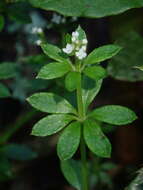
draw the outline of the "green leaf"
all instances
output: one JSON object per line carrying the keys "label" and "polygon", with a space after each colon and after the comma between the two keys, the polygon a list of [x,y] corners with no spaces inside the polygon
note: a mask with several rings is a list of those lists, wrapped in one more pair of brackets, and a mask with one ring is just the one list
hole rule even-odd
{"label": "green leaf", "polygon": [[112,179],[108,173],[103,171],[100,171],[99,174],[99,176],[101,183],[109,187],[109,189],[113,189],[112,186],[113,188]]}
{"label": "green leaf", "polygon": [[7,158],[11,159],[18,160],[22,161],[31,160],[37,157],[37,153],[33,152],[30,148],[25,145],[15,144],[11,144],[4,146],[0,151],[2,151],[7,157]]}
{"label": "green leaf", "polygon": [[49,113],[76,113],[76,111],[69,102],[65,99],[59,96],[52,93],[40,92],[42,93],[36,93],[31,96],[27,99],[30,104],[35,108],[41,111]]}
{"label": "green leaf", "polygon": [[107,76],[107,72],[106,71],[103,67],[99,66],[93,66],[91,67],[86,67],[84,70],[84,74],[91,78],[91,79],[98,80],[105,78]]}
{"label": "green leaf", "polygon": [[6,79],[11,78],[16,76],[16,64],[9,62],[4,62],[0,64],[0,79]]}
{"label": "green leaf", "polygon": [[121,47],[117,45],[112,45],[113,44],[109,45],[105,45],[95,49],[89,54],[85,60],[85,64],[92,64],[99,63],[111,58],[117,54],[121,49]]}
{"label": "green leaf", "polygon": [[0,98],[3,98],[11,96],[11,95],[8,88],[4,85],[1,83],[0,84]]}
{"label": "green leaf", "polygon": [[0,30],[1,32],[4,26],[4,18],[1,14],[0,17]]}
{"label": "green leaf", "polygon": [[111,153],[111,145],[109,141],[105,135],[103,133],[101,129],[94,121],[90,120],[86,120],[84,123],[84,137],[87,145],[90,150],[97,155],[101,157],[110,157]]}
{"label": "green leaf", "polygon": [[12,163],[10,163],[10,162],[3,154],[1,155],[0,156],[0,182],[2,182],[12,179],[14,175],[13,176],[12,167]]}
{"label": "green leaf", "polygon": [[46,136],[51,135],[59,131],[63,128],[70,122],[74,119],[73,118],[71,115],[63,114],[52,114],[54,115],[50,115],[46,117],[45,117],[35,124],[32,130],[32,135],[39,136],[44,136],[42,137]]}
{"label": "green leaf", "polygon": [[81,190],[82,186],[81,173],[81,166],[80,162],[76,161],[71,159],[72,160],[62,161],[61,164],[61,169],[63,174],[66,179],[72,186],[78,190]]}
{"label": "green leaf", "polygon": [[77,72],[71,72],[69,73],[68,73],[65,79],[65,86],[68,91],[74,91],[77,87],[77,82],[79,77],[79,73]]}
{"label": "green leaf", "polygon": [[107,171],[117,168],[117,165],[112,162],[106,162],[102,164],[101,167],[103,170]]}
{"label": "green leaf", "polygon": [[117,105],[106,105],[108,106],[104,106],[96,109],[90,114],[90,117],[92,117],[103,122],[110,123],[108,124],[121,125],[125,125],[130,123],[137,119],[137,117],[135,113],[131,110],[129,108]]}
{"label": "green leaf", "polygon": [[42,44],[41,47],[45,54],[50,57],[50,58],[60,62],[67,62],[67,59],[63,57],[61,49],[60,50],[57,46],[49,44]]}
{"label": "green leaf", "polygon": [[43,1],[35,0],[30,0],[33,6],[47,10],[57,11],[58,12],[66,16],[70,16],[87,17],[91,17],[96,18],[101,17],[118,14],[123,12],[132,8],[136,8],[141,7],[143,6],[143,2],[140,0],[117,0],[119,1],[111,0],[80,0],[76,1],[68,0],[41,0]]}
{"label": "green leaf", "polygon": [[143,71],[143,66],[139,66],[137,67],[138,66],[134,67],[142,71]]}
{"label": "green leaf", "polygon": [[80,40],[87,39],[86,36],[85,32],[79,25],[76,31],[79,33],[78,39]]}
{"label": "green leaf", "polygon": [[102,84],[102,80],[99,80],[95,82],[95,81],[85,76],[83,78],[83,83],[82,87],[83,89],[82,94],[83,102],[84,110],[86,111],[88,107],[98,93],[100,89]]}
{"label": "green leaf", "polygon": [[[58,155],[61,160],[65,160],[69,159],[74,155],[78,148],[80,141],[80,134],[81,128],[80,123],[76,122],[71,123],[66,129],[65,128],[62,134],[59,139],[57,147],[57,151]],[[68,141],[68,146],[67,144]]]}
{"label": "green leaf", "polygon": [[138,34],[139,33],[133,32],[128,32],[125,36],[121,37],[116,43],[121,46],[124,47],[119,54],[114,57],[110,62],[107,69],[109,74],[110,75],[116,79],[118,80],[129,81],[139,81],[143,80],[143,74],[141,70],[135,69],[135,67],[139,67],[143,65],[143,62],[140,60],[143,60],[143,37]]}
{"label": "green leaf", "polygon": [[71,41],[72,43],[71,36],[68,32],[65,36],[65,46],[68,42],[70,45]]}
{"label": "green leaf", "polygon": [[71,70],[71,68],[69,64],[68,63],[56,62],[54,63],[50,63],[46,65],[43,67],[42,68],[39,73],[37,77],[37,78],[46,79],[52,79],[56,78],[61,77],[67,73],[67,72]]}
{"label": "green leaf", "polygon": [[135,179],[133,179],[133,181],[128,185],[129,186],[124,189],[126,190],[142,190],[143,184],[143,168],[142,168],[135,173],[137,173],[137,177],[136,175]]}

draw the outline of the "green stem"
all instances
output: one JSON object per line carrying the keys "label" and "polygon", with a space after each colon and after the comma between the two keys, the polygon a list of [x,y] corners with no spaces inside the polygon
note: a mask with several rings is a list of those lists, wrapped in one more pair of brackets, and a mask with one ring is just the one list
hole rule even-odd
{"label": "green stem", "polygon": [[78,112],[80,119],[84,119],[85,114],[84,111],[83,105],[82,94],[81,79],[81,74],[80,72],[79,77],[77,83],[77,100]]}
{"label": "green stem", "polygon": [[[88,190],[88,183],[87,168],[86,153],[86,148],[83,135],[83,125],[81,128],[81,142],[80,146],[81,158],[82,170],[81,168],[82,176],[82,190]],[[81,121],[83,121],[85,116],[83,105],[82,94],[82,90],[81,81],[82,81],[81,77],[81,73],[80,73],[77,85],[77,97],[78,113],[79,117]]]}
{"label": "green stem", "polygon": [[83,127],[82,125],[81,131],[82,135],[81,136],[81,142],[80,147],[81,157],[82,169],[81,167],[82,177],[82,190],[88,190],[88,179],[87,168],[86,153],[86,148],[83,136]]}

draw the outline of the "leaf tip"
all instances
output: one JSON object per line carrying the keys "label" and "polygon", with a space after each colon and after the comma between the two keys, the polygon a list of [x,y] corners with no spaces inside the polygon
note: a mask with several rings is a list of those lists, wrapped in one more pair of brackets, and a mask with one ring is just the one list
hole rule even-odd
{"label": "leaf tip", "polygon": [[33,128],[30,134],[30,135],[35,136],[39,136],[39,135]]}
{"label": "leaf tip", "polygon": [[134,112],[134,117],[133,121],[134,121],[138,119],[138,117]]}
{"label": "leaf tip", "polygon": [[41,78],[39,73],[36,77],[36,79],[41,79]]}
{"label": "leaf tip", "polygon": [[25,101],[30,102],[30,97],[29,97],[25,99],[27,100]]}

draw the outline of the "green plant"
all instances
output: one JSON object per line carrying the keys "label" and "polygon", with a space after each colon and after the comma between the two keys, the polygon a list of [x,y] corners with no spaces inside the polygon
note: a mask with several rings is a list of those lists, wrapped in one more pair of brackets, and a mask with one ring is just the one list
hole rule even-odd
{"label": "green plant", "polygon": [[137,171],[137,175],[134,180],[130,183],[128,187],[125,188],[125,190],[141,190],[143,187],[143,168],[141,168],[141,169]]}
{"label": "green plant", "polygon": [[[98,93],[101,87],[103,78],[107,77],[107,72],[103,67],[99,65],[102,61],[109,59],[115,55],[121,50],[120,46],[111,44],[100,47],[94,50],[87,56],[86,52],[87,40],[85,32],[79,26],[77,30],[70,35],[66,35],[67,46],[62,50],[55,46],[44,42],[40,44],[45,54],[55,61],[43,66],[38,74],[37,78],[46,79],[53,79],[65,76],[65,86],[68,91],[75,93],[77,104],[75,107],[65,99],[53,93],[45,92],[37,93],[31,96],[26,100],[35,108],[43,112],[52,114],[45,117],[35,124],[32,131],[32,135],[43,137],[54,134],[64,129],[59,139],[57,147],[57,153],[61,161],[61,167],[65,177],[76,189],[89,190],[89,183],[88,176],[89,178],[87,159],[86,144],[90,151],[100,157],[107,158],[111,157],[111,145],[108,139],[104,134],[99,123],[103,122],[114,125],[125,125],[134,121],[137,117],[133,111],[125,107],[117,105],[108,105],[97,108],[91,112],[88,108],[90,104]],[[77,161],[71,159],[78,149],[80,144],[81,162]]]}
{"label": "green plant", "polygon": [[[16,76],[16,65],[11,63],[12,62],[4,62],[0,64],[0,80],[3,80],[12,78]],[[11,96],[11,94],[8,88],[2,83],[0,83],[0,98],[5,98]]]}
{"label": "green plant", "polygon": [[37,0],[29,0],[30,3],[34,6],[42,9],[56,11],[64,15],[69,16],[88,17],[96,18],[103,17],[111,15],[113,15],[121,13],[132,8],[136,8],[141,7],[143,6],[143,2],[139,0],[134,1],[130,0],[125,0],[127,1],[121,0],[116,1],[112,0],[105,0],[107,1],[101,0],[91,0],[93,1],[87,0],[80,0],[76,1],[68,0],[45,0],[41,1]]}

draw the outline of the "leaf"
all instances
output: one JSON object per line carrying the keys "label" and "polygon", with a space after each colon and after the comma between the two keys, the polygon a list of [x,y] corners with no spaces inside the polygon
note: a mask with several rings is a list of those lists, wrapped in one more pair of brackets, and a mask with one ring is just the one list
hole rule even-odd
{"label": "leaf", "polygon": [[111,189],[113,189],[112,186],[113,188],[112,179],[108,173],[103,171],[100,171],[99,173],[99,177],[101,181],[101,183],[107,186]]}
{"label": "leaf", "polygon": [[82,89],[83,87],[82,95],[84,110],[86,111],[88,107],[98,93],[101,87],[102,81],[103,80],[99,80],[95,82],[95,81],[85,76],[83,78],[83,82]]}
{"label": "leaf", "polygon": [[41,47],[45,54],[50,57],[50,58],[63,63],[63,62],[67,62],[67,59],[62,56],[62,53],[61,48],[60,50],[57,46],[49,44],[42,44]]}
{"label": "leaf", "polygon": [[81,166],[80,162],[76,161],[72,159],[71,160],[63,161],[61,163],[61,168],[62,172],[64,175],[64,176],[69,183],[75,188],[78,190],[81,190],[82,186],[81,173]]}
{"label": "leaf", "polygon": [[133,181],[128,185],[129,186],[124,189],[126,190],[142,190],[143,184],[143,168],[141,168],[141,169],[137,171],[137,175]]}
{"label": "leaf", "polygon": [[103,106],[94,110],[90,115],[90,117],[92,117],[103,122],[110,123],[108,124],[121,125],[125,125],[130,123],[137,119],[137,117],[135,113],[130,109],[129,108],[117,105],[105,105],[107,106]]}
{"label": "leaf", "polygon": [[89,54],[85,60],[85,62],[83,63],[88,64],[92,64],[99,63],[111,58],[117,54],[121,49],[121,47],[117,45],[112,45],[113,44],[109,45],[105,45],[95,49]]}
{"label": "leaf", "polygon": [[143,66],[139,66],[137,67],[138,66],[134,67],[142,71],[143,71]]}
{"label": "leaf", "polygon": [[111,145],[109,141],[105,135],[103,133],[101,129],[94,121],[90,120],[86,120],[84,123],[84,135],[85,141],[88,147],[92,152],[101,157],[108,157],[106,158],[110,157],[111,153]]}
{"label": "leaf", "polygon": [[97,80],[99,80],[105,78],[107,76],[107,72],[106,71],[103,67],[99,66],[94,66],[90,67],[86,67],[83,72],[85,72],[83,73],[92,79]]}
{"label": "leaf", "polygon": [[[80,134],[81,128],[80,123],[76,122],[71,123],[66,129],[65,128],[62,134],[59,139],[57,146],[57,152],[60,159],[61,160],[65,160],[69,159],[74,155],[78,148],[80,141]],[[68,145],[67,143],[68,141]]]}
{"label": "leaf", "polygon": [[71,36],[68,32],[65,36],[65,46],[68,42],[70,45],[71,41],[72,43]]}
{"label": "leaf", "polygon": [[4,18],[1,14],[0,17],[0,30],[1,32],[4,27]]}
{"label": "leaf", "polygon": [[0,79],[6,79],[11,78],[16,76],[16,64],[9,62],[4,62],[0,64]]}
{"label": "leaf", "polygon": [[132,1],[134,0],[117,0],[119,1],[111,0],[80,0],[76,1],[68,0],[41,0],[43,1],[35,0],[30,0],[33,6],[47,10],[57,11],[58,12],[66,16],[70,16],[87,17],[91,17],[96,18],[101,17],[118,14],[123,12],[132,8],[136,8],[141,7],[143,6],[143,2],[140,0]]}
{"label": "leaf", "polygon": [[63,114],[52,114],[54,115],[50,115],[46,117],[45,117],[35,124],[32,130],[32,135],[39,136],[44,136],[42,137],[46,136],[51,135],[59,131],[63,128],[70,122],[74,119],[73,118],[71,115]]}
{"label": "leaf", "polygon": [[78,39],[80,40],[87,39],[85,32],[80,26],[81,25],[79,25],[76,31],[79,33]]}
{"label": "leaf", "polygon": [[0,182],[5,182],[3,181],[9,180],[13,178],[12,166],[12,162],[11,164],[10,161],[5,157],[4,157],[3,153],[1,156],[0,154]]}
{"label": "leaf", "polygon": [[46,55],[42,53],[43,54],[32,55],[26,56],[24,57],[24,61],[25,63],[31,65],[29,66],[33,66],[35,68],[36,66],[36,69],[39,69],[39,67],[47,62],[47,56]]}
{"label": "leaf", "polygon": [[67,72],[71,70],[71,68],[69,64],[68,63],[56,62],[54,63],[50,63],[46,65],[43,67],[42,68],[39,73],[37,77],[35,78],[48,79],[52,79],[56,78],[61,77],[67,73]]}
{"label": "leaf", "polygon": [[117,165],[112,162],[106,162],[102,164],[101,167],[103,170],[107,171],[112,170],[118,167],[117,166]]}
{"label": "leaf", "polygon": [[37,153],[32,151],[30,148],[25,145],[15,144],[8,144],[10,145],[6,145],[1,149],[3,150],[0,150],[1,151],[10,159],[23,161],[30,160],[31,160],[37,157]]}
{"label": "leaf", "polygon": [[107,68],[109,75],[110,75],[116,79],[118,80],[131,81],[139,81],[143,80],[143,75],[142,71],[139,70],[134,67],[139,67],[143,65],[143,62],[140,60],[143,60],[143,37],[141,37],[138,33],[134,32],[128,32],[126,35],[119,39],[116,43],[124,47],[122,51],[112,59],[108,65],[108,68]]}
{"label": "leaf", "polygon": [[65,80],[65,86],[68,91],[74,91],[77,87],[77,82],[79,77],[79,73],[77,72],[69,72],[66,77]]}
{"label": "leaf", "polygon": [[41,111],[49,113],[76,113],[76,111],[69,102],[65,99],[59,96],[52,93],[40,92],[42,93],[36,93],[29,97],[27,100],[33,107]]}
{"label": "leaf", "polygon": [[0,84],[0,98],[3,98],[11,96],[11,95],[8,88],[4,85],[1,83]]}

